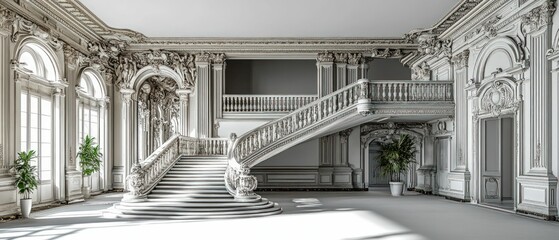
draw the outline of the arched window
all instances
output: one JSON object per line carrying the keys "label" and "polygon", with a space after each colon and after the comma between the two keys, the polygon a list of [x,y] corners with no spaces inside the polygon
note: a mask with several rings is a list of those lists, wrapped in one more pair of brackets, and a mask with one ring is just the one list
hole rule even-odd
{"label": "arched window", "polygon": [[[79,84],[77,90],[78,97],[77,116],[78,125],[77,138],[77,143],[79,147],[86,135],[89,135],[95,138],[95,143],[99,145],[105,159],[107,155],[105,130],[106,124],[106,118],[107,114],[105,106],[106,100],[106,95],[101,77],[94,71],[90,69],[86,69],[82,73],[79,80]],[[103,191],[106,180],[107,171],[105,170],[93,174],[86,183],[86,185],[91,187],[91,192],[94,193]],[[104,163],[103,166],[108,165]]]}
{"label": "arched window", "polygon": [[22,81],[19,99],[19,140],[20,138],[19,147],[21,151],[35,150],[37,153],[37,157],[33,163],[37,168],[39,183],[38,189],[33,194],[33,198],[35,202],[47,202],[54,201],[56,196],[55,192],[56,188],[55,176],[57,173],[56,162],[61,156],[55,156],[55,151],[58,145],[55,140],[56,129],[54,120],[56,113],[52,88],[49,83],[55,82],[59,79],[57,70],[54,59],[45,48],[37,43],[30,42],[22,45],[18,53],[19,71],[29,75],[38,81]]}

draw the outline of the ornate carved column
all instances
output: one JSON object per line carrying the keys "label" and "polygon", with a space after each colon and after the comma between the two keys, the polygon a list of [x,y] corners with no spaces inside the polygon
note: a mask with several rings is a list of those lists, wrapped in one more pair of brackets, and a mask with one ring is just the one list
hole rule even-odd
{"label": "ornate carved column", "polygon": [[10,77],[10,65],[10,55],[7,50],[9,49],[10,43],[9,39],[13,22],[15,18],[15,14],[9,10],[2,6],[0,6],[0,82],[0,175],[8,171],[9,167],[13,165],[13,160],[12,156],[10,149],[14,149],[13,138],[10,138],[11,129],[16,129],[14,128],[10,128],[10,124],[14,123],[10,120],[8,116],[13,116],[10,112],[8,103],[9,103],[11,85],[14,81]]}
{"label": "ornate carved column", "polygon": [[196,71],[198,75],[196,85],[196,92],[195,92],[197,104],[197,119],[196,126],[197,132],[196,137],[203,138],[212,137],[212,132],[213,126],[212,122],[211,99],[211,88],[210,75],[211,77],[210,68],[210,54],[206,53],[200,53],[202,54],[197,54],[195,59],[196,63]]}
{"label": "ornate carved column", "polygon": [[[542,5],[535,8],[521,17],[521,26],[526,35],[530,62],[527,103],[530,110],[529,114],[525,115],[523,120],[528,123],[528,132],[530,136],[525,136],[523,146],[525,146],[522,152],[528,152],[528,157],[521,157],[522,161],[521,173],[518,179],[520,195],[518,210],[532,212],[552,217],[557,215],[557,178],[553,175],[551,167],[552,157],[551,132],[548,128],[553,125],[551,120],[552,112],[552,98],[551,85],[550,63],[546,57],[547,49],[551,49],[552,25],[552,17],[555,12],[555,1],[544,1]],[[534,196],[535,192],[539,192],[538,197]]]}
{"label": "ornate carved column", "polygon": [[134,146],[136,142],[133,137],[133,133],[136,126],[133,121],[134,117],[133,109],[135,106],[134,102],[132,99],[132,95],[135,91],[133,89],[121,88],[120,91],[122,99],[121,139],[121,145],[122,149],[120,157],[124,168],[122,178],[119,182],[123,184],[122,186],[126,191],[128,187],[125,181],[129,175],[132,167],[137,161],[134,157],[135,150]]}
{"label": "ornate carved column", "polygon": [[347,85],[347,68],[348,54],[346,53],[336,53],[335,55],[336,71],[336,83],[335,88],[336,90],[341,88]]}
{"label": "ornate carved column", "polygon": [[189,128],[189,99],[191,91],[190,89],[178,89],[180,90],[176,90],[176,92],[179,97],[180,105],[179,113],[180,117],[179,128],[179,132],[184,136],[189,136],[188,130]]}
{"label": "ornate carved column", "polygon": [[64,88],[68,86],[61,85],[60,88],[56,88],[54,94],[54,104],[53,119],[54,127],[53,131],[54,139],[54,145],[55,147],[53,156],[54,156],[55,169],[58,170],[53,172],[55,172],[54,181],[56,189],[55,196],[56,199],[66,199],[66,182],[64,181],[66,174],[64,170],[66,167],[65,155],[66,143],[65,145],[66,129],[67,127],[65,123],[65,99]]}
{"label": "ornate carved column", "polygon": [[225,85],[225,72],[226,62],[225,64],[226,56],[222,52],[218,54],[212,54],[212,59],[213,65],[212,63],[213,75],[212,77],[213,81],[213,114],[214,118],[212,123],[215,128],[214,129],[213,134],[216,135],[218,134],[217,124],[216,119],[222,118],[222,97],[224,93]]}
{"label": "ornate carved column", "polygon": [[468,169],[466,161],[467,157],[466,145],[467,133],[468,129],[467,122],[467,118],[466,114],[468,110],[466,92],[462,89],[465,89],[468,79],[468,63],[470,54],[469,50],[465,50],[452,58],[454,66],[455,82],[454,92],[456,108],[455,113],[455,143],[454,147],[456,155],[453,162],[451,163],[451,167],[454,171],[458,170],[467,171]]}
{"label": "ornate carved column", "polygon": [[333,53],[329,52],[319,53],[317,58],[318,84],[318,93],[319,97],[327,95],[334,91],[334,72],[333,65],[334,57]]}
{"label": "ornate carved column", "polygon": [[[348,55],[347,76],[347,85],[357,82],[358,79],[363,78],[359,68],[361,60],[362,57],[360,53],[353,53]],[[362,75],[365,76],[366,78],[366,75]]]}

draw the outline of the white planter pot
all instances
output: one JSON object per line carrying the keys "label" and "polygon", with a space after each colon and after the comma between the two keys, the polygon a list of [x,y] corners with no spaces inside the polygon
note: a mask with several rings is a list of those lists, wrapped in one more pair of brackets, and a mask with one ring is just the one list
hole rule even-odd
{"label": "white planter pot", "polygon": [[32,207],[32,199],[30,198],[28,199],[20,199],[20,204],[22,217],[25,218],[29,218]]}
{"label": "white planter pot", "polygon": [[84,199],[86,199],[90,198],[91,194],[90,191],[90,187],[82,187],[82,193],[84,197]]}
{"label": "white planter pot", "polygon": [[401,196],[403,193],[403,182],[389,182],[390,186],[391,194],[393,196]]}

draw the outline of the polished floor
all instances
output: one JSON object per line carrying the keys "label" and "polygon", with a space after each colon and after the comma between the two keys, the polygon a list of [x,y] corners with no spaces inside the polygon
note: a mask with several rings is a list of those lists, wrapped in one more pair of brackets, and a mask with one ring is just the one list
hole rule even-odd
{"label": "polished floor", "polygon": [[454,239],[522,239],[555,240],[559,239],[559,222],[550,222],[481,207],[467,203],[461,203],[434,196],[427,196],[409,192],[403,197],[391,197],[386,189],[364,192],[261,192],[262,196],[279,203],[284,210],[283,214],[268,217],[197,221],[127,220],[104,218],[102,213],[115,202],[120,200],[121,194],[115,193],[99,195],[85,202],[73,204],[32,213],[32,219],[16,220],[0,224],[0,239],[94,239],[98,240],[119,239],[259,239],[381,239],[385,240]]}

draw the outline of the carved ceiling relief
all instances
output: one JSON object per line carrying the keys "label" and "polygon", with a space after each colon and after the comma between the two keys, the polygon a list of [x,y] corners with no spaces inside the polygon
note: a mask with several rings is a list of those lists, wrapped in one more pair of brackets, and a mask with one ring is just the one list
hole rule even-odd
{"label": "carved ceiling relief", "polygon": [[503,81],[495,81],[491,84],[490,88],[485,91],[481,97],[481,100],[479,108],[481,111],[481,113],[490,113],[494,116],[499,116],[503,110],[508,109],[513,109],[515,112],[519,106],[519,102],[515,98],[514,91],[511,86],[507,84]]}
{"label": "carved ceiling relief", "polygon": [[441,55],[445,56],[450,57],[452,53],[452,40],[445,40],[439,39],[437,35],[426,33],[424,34],[420,35],[417,39],[419,45],[418,50],[421,55],[430,55],[437,56]]}
{"label": "carved ceiling relief", "polygon": [[144,136],[142,139],[147,142],[142,143],[148,153],[151,152],[159,146],[178,131],[177,126],[179,115],[179,96],[175,93],[178,88],[176,81],[167,77],[155,76],[144,81],[138,93],[138,128]]}

